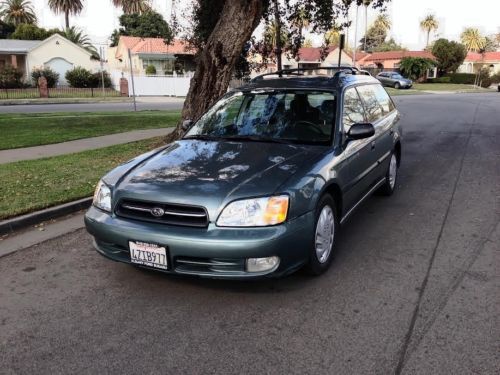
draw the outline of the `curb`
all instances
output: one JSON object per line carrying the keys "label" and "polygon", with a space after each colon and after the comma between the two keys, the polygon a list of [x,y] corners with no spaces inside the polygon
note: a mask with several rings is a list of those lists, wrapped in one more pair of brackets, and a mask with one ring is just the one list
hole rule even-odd
{"label": "curb", "polygon": [[75,201],[27,214],[10,219],[0,221],[0,235],[4,235],[39,223],[45,221],[57,218],[85,209],[89,208],[92,202],[92,196]]}

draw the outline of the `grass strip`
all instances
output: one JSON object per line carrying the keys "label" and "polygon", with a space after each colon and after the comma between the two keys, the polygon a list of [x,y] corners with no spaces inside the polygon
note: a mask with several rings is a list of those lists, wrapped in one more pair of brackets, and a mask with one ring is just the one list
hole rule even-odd
{"label": "grass strip", "polygon": [[105,173],[120,164],[161,144],[161,138],[154,138],[146,140],[94,150],[54,157],[28,161],[23,161],[0,165],[0,218],[1,220],[86,197],[91,196],[98,181]]}

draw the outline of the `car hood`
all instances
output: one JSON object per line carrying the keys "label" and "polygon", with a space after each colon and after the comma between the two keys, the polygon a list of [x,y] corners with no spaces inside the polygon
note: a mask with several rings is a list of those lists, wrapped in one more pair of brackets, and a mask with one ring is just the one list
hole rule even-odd
{"label": "car hood", "polygon": [[206,207],[211,220],[214,220],[224,206],[235,199],[268,195],[276,192],[279,187],[306,162],[326,148],[319,146],[304,146],[300,145],[252,142],[220,142],[193,140],[180,140],[159,152],[146,158],[138,158],[137,164],[125,172],[116,182],[113,193],[114,203],[124,198],[158,202],[197,205]]}

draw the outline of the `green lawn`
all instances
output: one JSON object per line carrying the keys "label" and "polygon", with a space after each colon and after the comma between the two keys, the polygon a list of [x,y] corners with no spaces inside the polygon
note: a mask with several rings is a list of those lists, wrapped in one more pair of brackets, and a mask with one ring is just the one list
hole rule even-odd
{"label": "green lawn", "polygon": [[425,93],[426,91],[447,92],[485,92],[487,89],[476,87],[472,85],[464,84],[438,83],[415,83],[411,89],[396,89],[388,87],[385,88],[390,94],[395,96],[400,95],[412,95]]}
{"label": "green lawn", "polygon": [[146,111],[142,112],[94,113],[58,113],[36,114],[0,114],[0,150],[43,145],[91,137],[113,134],[135,130],[168,127],[175,126],[180,117],[180,111]]}
{"label": "green lawn", "polygon": [[161,144],[161,138],[153,138],[148,140],[119,145],[101,149],[30,161],[23,161],[1,165],[0,172],[0,219],[8,218],[92,195],[97,182],[105,173],[121,163],[150,150]]}

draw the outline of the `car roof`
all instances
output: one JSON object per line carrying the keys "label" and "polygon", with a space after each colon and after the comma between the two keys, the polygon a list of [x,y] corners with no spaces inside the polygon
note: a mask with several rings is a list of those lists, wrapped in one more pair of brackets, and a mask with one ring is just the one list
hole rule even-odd
{"label": "car roof", "polygon": [[336,90],[355,83],[380,83],[377,79],[356,69],[356,73],[344,71],[339,71],[334,75],[299,75],[296,73],[279,77],[279,72],[271,73],[265,75],[259,76],[255,78],[247,84],[238,88],[239,91],[266,90],[292,89],[327,90]]}

